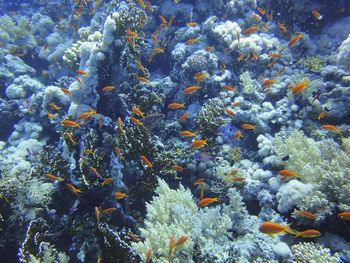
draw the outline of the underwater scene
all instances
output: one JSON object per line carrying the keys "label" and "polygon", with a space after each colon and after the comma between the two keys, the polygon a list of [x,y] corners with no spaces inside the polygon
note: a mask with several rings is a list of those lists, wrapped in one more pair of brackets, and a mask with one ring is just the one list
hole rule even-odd
{"label": "underwater scene", "polygon": [[0,2],[0,263],[139,263],[329,263],[350,262],[350,0],[22,0],[7,0]]}

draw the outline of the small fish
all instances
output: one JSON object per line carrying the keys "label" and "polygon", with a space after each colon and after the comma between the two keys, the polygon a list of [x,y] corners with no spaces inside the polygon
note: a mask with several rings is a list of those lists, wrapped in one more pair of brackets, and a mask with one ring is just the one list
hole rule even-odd
{"label": "small fish", "polygon": [[341,129],[336,127],[336,126],[330,124],[327,124],[323,125],[320,127],[328,131],[333,132],[340,134],[342,133],[342,130]]}
{"label": "small fish", "polygon": [[143,155],[142,154],[140,158],[143,164],[144,165],[152,169],[153,168],[153,164],[147,159],[148,158]]}
{"label": "small fish", "polygon": [[234,108],[240,105],[242,103],[239,101],[233,103],[232,102],[231,107]]}
{"label": "small fish", "polygon": [[127,30],[125,31],[127,36],[127,37],[132,38],[138,38],[138,34],[135,32],[131,30]]}
{"label": "small fish", "polygon": [[311,229],[306,230],[301,232],[296,232],[298,233],[294,236],[297,237],[304,237],[311,238],[321,236],[321,233],[317,230]]}
{"label": "small fish", "polygon": [[61,89],[66,95],[71,96],[72,96],[72,93],[66,88],[61,88]]}
{"label": "small fish", "polygon": [[152,259],[153,253],[152,249],[148,249],[146,252],[145,259],[145,263],[150,263],[151,259]]}
{"label": "small fish", "polygon": [[131,111],[138,116],[143,117],[144,117],[144,113],[142,112],[138,106],[133,106],[132,110]]}
{"label": "small fish", "polygon": [[289,233],[295,235],[293,234],[297,234],[297,231],[293,230],[289,227],[290,225],[290,224],[283,226],[277,223],[272,222],[268,221],[265,221],[260,225],[259,230],[261,232],[267,234],[271,237],[274,237],[271,235],[276,234],[282,234]]}
{"label": "small fish", "polygon": [[142,76],[138,76],[137,79],[141,82],[145,83],[149,83],[150,82],[148,78]]}
{"label": "small fish", "polygon": [[173,168],[178,172],[183,172],[184,170],[184,168],[183,167],[178,165],[174,165]]}
{"label": "small fish", "polygon": [[114,193],[114,197],[117,199],[122,199],[126,197],[128,197],[125,193],[121,192],[118,192],[118,191]]}
{"label": "small fish", "polygon": [[182,246],[188,239],[188,237],[184,235],[180,237],[175,243],[175,247]]}
{"label": "small fish", "polygon": [[233,86],[229,85],[224,85],[223,88],[224,90],[234,92],[235,90],[235,88]]}
{"label": "small fish", "polygon": [[217,197],[213,198],[204,198],[197,203],[197,204],[199,207],[203,207],[208,205],[214,202],[218,202],[219,200],[219,198],[215,198]]}
{"label": "small fish", "polygon": [[289,47],[293,45],[303,38],[304,37],[303,34],[298,34],[293,37],[291,39],[288,43],[287,46]]}
{"label": "small fish", "polygon": [[266,13],[266,12],[263,8],[257,7],[257,11],[262,15],[265,15]]}
{"label": "small fish", "polygon": [[283,34],[285,34],[287,32],[287,28],[285,26],[282,22],[278,22],[278,27]]}
{"label": "small fish", "polygon": [[100,178],[102,178],[102,176],[100,175],[95,167],[90,167],[90,171],[96,176]]}
{"label": "small fish", "polygon": [[298,216],[314,220],[317,218],[315,214],[312,213],[304,210],[298,210],[294,212],[298,215]]}
{"label": "small fish", "polygon": [[214,46],[208,46],[204,49],[206,52],[210,52],[214,50]]}
{"label": "small fish", "polygon": [[277,84],[277,80],[275,79],[264,79],[262,83],[264,87],[269,87],[275,84],[276,82]]}
{"label": "small fish", "polygon": [[76,74],[84,76],[89,76],[89,73],[83,70],[78,70],[77,69]]}
{"label": "small fish", "polygon": [[115,90],[115,87],[113,86],[106,86],[102,88],[102,91],[105,92],[109,92]]}
{"label": "small fish", "polygon": [[105,214],[110,214],[114,213],[117,209],[118,208],[112,207],[110,208],[109,208],[102,210],[102,213]]}
{"label": "small fish", "polygon": [[288,170],[289,169],[282,169],[284,170],[280,170],[279,173],[281,176],[281,180],[284,180],[288,178],[301,177],[296,172]]}
{"label": "small fish", "polygon": [[258,14],[254,13],[252,14],[252,18],[256,20],[258,22],[262,21],[261,20],[261,18]]}
{"label": "small fish", "polygon": [[193,137],[197,135],[196,133],[188,131],[180,131],[180,135],[182,136],[189,137]]}
{"label": "small fish", "polygon": [[253,51],[251,56],[251,60],[254,62],[258,60],[258,56],[257,56],[256,52]]}
{"label": "small fish", "polygon": [[198,25],[198,23],[196,22],[188,22],[185,24],[189,27],[197,27]]}
{"label": "small fish", "polygon": [[205,179],[203,178],[199,179],[194,182],[194,184],[196,187],[197,185],[201,187],[201,188],[205,188],[205,181],[204,183]]}
{"label": "small fish", "polygon": [[143,126],[143,124],[140,120],[136,118],[131,116],[130,119],[133,124],[134,122],[134,124],[139,126]]}
{"label": "small fish", "polygon": [[112,182],[113,182],[113,178],[111,177],[109,178],[104,179],[102,183],[99,184],[102,186],[102,187]]}
{"label": "small fish", "polygon": [[319,120],[320,120],[326,117],[327,116],[327,112],[324,111],[320,113],[319,114],[317,118]]}
{"label": "small fish", "polygon": [[179,117],[178,122],[180,122],[180,123],[184,121],[190,114],[190,112],[185,112],[184,114]]}
{"label": "small fish", "polygon": [[54,103],[48,103],[48,105],[52,110],[59,111],[61,110],[61,107],[58,106]]}
{"label": "small fish", "polygon": [[198,152],[194,154],[194,158],[196,161],[207,162],[212,161],[216,158],[215,157],[211,155],[207,152]]}
{"label": "small fish", "polygon": [[50,173],[47,173],[46,175],[50,180],[55,181],[62,181],[60,182],[64,181],[64,179],[54,175]]}
{"label": "small fish", "polygon": [[201,88],[198,86],[190,86],[186,88],[183,90],[184,95],[185,94],[191,94],[195,92],[199,89]]}
{"label": "small fish", "polygon": [[318,11],[315,10],[310,13],[314,16],[312,17],[314,17],[318,20],[321,20],[323,18],[323,14],[322,16]]}
{"label": "small fish", "polygon": [[237,59],[238,62],[245,61],[248,59],[246,54],[241,54]]}
{"label": "small fish", "polygon": [[206,72],[199,72],[195,74],[194,79],[196,82],[197,83],[199,83],[203,81],[208,75]]}
{"label": "small fish", "polygon": [[200,140],[193,140],[191,144],[191,148],[195,149],[199,149],[205,147],[207,144],[206,140],[202,140],[198,139]]}
{"label": "small fish", "polygon": [[83,83],[84,82],[80,79],[82,78],[77,77],[76,79],[81,86]]}
{"label": "small fish", "polygon": [[67,120],[63,120],[62,122],[62,126],[65,127],[80,128],[80,124],[76,122],[66,119]]}
{"label": "small fish", "polygon": [[307,87],[310,82],[311,81],[307,79],[303,81],[298,83],[295,85],[289,85],[289,87],[288,87],[292,92],[293,94],[297,94],[304,90],[306,87],[307,89]]}
{"label": "small fish", "polygon": [[94,210],[95,212],[95,216],[98,223],[99,224],[100,223],[101,213],[98,207],[95,206]]}
{"label": "small fish", "polygon": [[193,38],[188,40],[184,43],[187,45],[191,45],[195,44],[198,40],[198,38]]}
{"label": "small fish", "polygon": [[241,131],[238,130],[238,132],[237,130],[234,134],[234,138],[238,140],[244,137],[242,136]]}
{"label": "small fish", "polygon": [[66,183],[67,188],[73,193],[77,195],[82,194],[80,193],[84,193],[79,189],[77,188],[73,185],[69,183]]}
{"label": "small fish", "polygon": [[252,26],[247,29],[243,31],[244,36],[245,35],[249,35],[248,36],[259,30],[259,27],[257,26]]}
{"label": "small fish", "polygon": [[349,211],[345,211],[345,212],[338,213],[337,216],[338,217],[341,219],[346,220],[350,220],[350,213]]}
{"label": "small fish", "polygon": [[176,103],[172,103],[167,106],[169,109],[176,109],[185,108],[185,104],[184,103],[182,104]]}
{"label": "small fish", "polygon": [[171,258],[173,251],[175,247],[175,241],[172,235],[171,237],[170,235],[169,240],[169,247],[168,258],[168,262],[171,262]]}
{"label": "small fish", "polygon": [[227,180],[225,181],[232,182],[242,182],[246,179],[243,177],[230,177],[225,179]]}
{"label": "small fish", "polygon": [[123,122],[120,116],[119,118],[118,116],[117,121],[117,125],[119,130],[123,133],[125,133],[125,130],[123,128]]}
{"label": "small fish", "polygon": [[278,52],[270,52],[269,51],[268,56],[275,59],[279,59],[281,56],[282,55]]}
{"label": "small fish", "polygon": [[224,108],[224,110],[227,114],[231,116],[235,116],[236,114],[234,111],[228,108]]}
{"label": "small fish", "polygon": [[49,113],[48,112],[47,117],[51,120],[55,118],[55,115],[51,113]]}
{"label": "small fish", "polygon": [[246,124],[242,124],[241,126],[243,129],[250,130],[255,130],[256,128],[257,127],[253,125],[248,123],[244,123]]}
{"label": "small fish", "polygon": [[93,115],[97,115],[97,112],[95,110],[91,109],[87,110],[89,111],[84,112],[77,116],[77,120],[79,121],[90,117]]}
{"label": "small fish", "polygon": [[73,134],[68,132],[65,132],[64,135],[73,145],[76,145],[76,141],[73,139]]}

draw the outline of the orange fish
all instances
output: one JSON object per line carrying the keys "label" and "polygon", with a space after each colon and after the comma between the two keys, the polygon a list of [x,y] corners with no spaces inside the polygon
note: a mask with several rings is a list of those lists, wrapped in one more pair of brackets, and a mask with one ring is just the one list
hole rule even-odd
{"label": "orange fish", "polygon": [[117,119],[117,124],[118,128],[121,132],[125,133],[125,130],[123,128],[123,122],[119,116]]}
{"label": "orange fish", "polygon": [[223,88],[224,90],[234,92],[235,90],[235,88],[233,86],[229,85],[224,85]]}
{"label": "orange fish", "polygon": [[144,113],[142,112],[138,106],[133,106],[132,110],[131,111],[138,116],[144,117]]}
{"label": "orange fish", "polygon": [[261,20],[261,18],[258,14],[254,13],[252,14],[252,18],[253,18],[258,22],[262,21]]}
{"label": "orange fish", "polygon": [[72,96],[72,93],[66,88],[61,88],[61,89],[66,95],[71,96]]}
{"label": "orange fish", "polygon": [[185,108],[185,104],[173,103],[169,104],[167,107],[170,109],[176,109]]}
{"label": "orange fish", "polygon": [[82,82],[81,78],[77,77],[76,79],[79,83],[81,86],[83,84],[83,80]]}
{"label": "orange fish", "polygon": [[258,60],[258,57],[256,53],[254,52],[252,52],[251,60],[254,62]]}
{"label": "orange fish", "polygon": [[71,184],[70,183],[66,183],[67,188],[73,193],[77,195],[81,194],[82,192],[82,191]]}
{"label": "orange fish", "polygon": [[244,36],[245,35],[249,35],[248,36],[259,30],[258,26],[252,26],[247,29],[243,31]]}
{"label": "orange fish", "polygon": [[304,37],[302,34],[298,34],[296,35],[289,41],[287,46],[289,47],[293,45],[298,42],[298,41]]}
{"label": "orange fish", "polygon": [[194,38],[187,40],[185,43],[186,45],[190,45],[195,44],[198,40],[198,38]]}
{"label": "orange fish", "polygon": [[278,27],[282,33],[286,33],[287,32],[287,28],[285,26],[282,22],[278,22]]}
{"label": "orange fish", "polygon": [[46,175],[50,180],[55,181],[64,181],[64,179],[54,175],[50,173],[47,173]]}
{"label": "orange fish", "polygon": [[268,55],[270,57],[276,59],[280,58],[281,54],[278,52],[269,52]]}
{"label": "orange fish", "polygon": [[174,236],[170,236],[169,245],[168,260],[168,262],[171,262],[171,258],[173,251],[175,247],[175,241],[173,237]]}
{"label": "orange fish", "polygon": [[127,36],[127,37],[132,38],[137,38],[138,36],[139,35],[135,32],[131,30],[127,30],[125,31]]}
{"label": "orange fish", "polygon": [[280,169],[279,173],[281,176],[281,180],[284,180],[288,178],[299,177],[301,177],[296,172],[285,169],[281,170]]}
{"label": "orange fish", "polygon": [[301,231],[303,232],[299,232],[294,236],[297,237],[304,237],[311,238],[321,236],[321,234],[318,230],[310,229],[309,230]]}
{"label": "orange fish", "polygon": [[144,165],[152,169],[153,168],[153,164],[147,159],[148,158],[143,155],[140,156],[142,157],[140,157],[143,164]]}
{"label": "orange fish", "polygon": [[266,13],[266,12],[263,8],[257,7],[257,11],[262,15],[265,15]]}
{"label": "orange fish", "polygon": [[255,130],[256,128],[257,127],[253,125],[248,123],[244,123],[246,124],[243,124],[240,126],[244,129],[251,130]]}
{"label": "orange fish", "polygon": [[188,239],[188,237],[184,235],[180,237],[175,243],[175,247],[182,246]]}
{"label": "orange fish", "polygon": [[231,107],[234,107],[232,108],[239,106],[241,102],[239,101],[233,103],[232,102]]}
{"label": "orange fish", "polygon": [[91,117],[93,115],[97,115],[97,112],[92,109],[91,109],[87,111],[82,113],[78,116],[77,115],[77,119],[78,121]]}
{"label": "orange fish", "polygon": [[195,133],[193,133],[189,131],[185,130],[186,131],[181,131],[180,134],[182,136],[188,137],[192,137],[198,135]]}
{"label": "orange fish", "polygon": [[173,167],[177,172],[181,172],[185,170],[184,169],[183,167],[178,165],[174,165]]}
{"label": "orange fish", "polygon": [[178,120],[178,122],[181,122],[185,120],[190,114],[190,112],[185,112],[183,115],[182,114]]}
{"label": "orange fish", "polygon": [[315,10],[311,12],[314,17],[319,20],[320,20],[324,17],[317,11]]}
{"label": "orange fish", "polygon": [[198,23],[196,22],[188,22],[185,24],[189,27],[194,27],[198,26]]}
{"label": "orange fish", "polygon": [[214,46],[207,46],[204,50],[207,52],[212,52],[210,51],[214,50]]}
{"label": "orange fish", "polygon": [[116,88],[113,86],[106,86],[102,88],[102,91],[105,92],[109,92],[114,90]]}
{"label": "orange fish", "polygon": [[209,204],[214,202],[218,202],[219,200],[220,199],[216,197],[214,198],[204,198],[197,203],[198,206],[201,207],[207,206]]}
{"label": "orange fish", "polygon": [[117,209],[118,208],[112,207],[110,208],[105,209],[101,212],[105,214],[110,214],[114,213]]}
{"label": "orange fish", "polygon": [[141,82],[145,83],[149,83],[150,82],[148,78],[147,80],[147,78],[142,76],[138,76],[137,79]]}
{"label": "orange fish", "polygon": [[96,176],[100,178],[102,178],[102,177],[98,172],[96,168],[92,167],[90,167],[90,171]]}
{"label": "orange fish", "polygon": [[350,220],[350,212],[346,211],[344,212],[338,213],[337,216],[338,217],[344,220]]}
{"label": "orange fish", "polygon": [[264,79],[262,83],[264,87],[269,87],[278,82],[277,81],[276,79]]}
{"label": "orange fish", "polygon": [[317,218],[316,215],[310,212],[303,210],[297,210],[296,213],[298,216],[314,220]]}
{"label": "orange fish", "polygon": [[52,109],[58,111],[62,110],[60,109],[62,108],[58,106],[54,103],[48,103],[48,106]]}
{"label": "orange fish", "polygon": [[153,253],[152,249],[148,249],[146,252],[145,259],[145,263],[150,263],[151,258],[152,260]]}
{"label": "orange fish", "polygon": [[249,57],[248,58],[246,54],[242,54],[237,58],[237,62],[238,60],[239,62],[245,60],[246,61]]}
{"label": "orange fish", "polygon": [[320,120],[326,117],[327,116],[327,112],[323,112],[319,113],[319,114],[317,118],[319,120]]}
{"label": "orange fish", "polygon": [[296,234],[297,232],[297,231],[290,229],[289,225],[287,225],[283,226],[277,223],[272,222],[268,221],[265,221],[260,225],[259,230],[261,232],[267,234],[271,237],[274,237],[271,235],[276,234],[286,234],[284,233]]}
{"label": "orange fish", "polygon": [[[201,188],[205,188],[205,182],[204,184],[205,179],[203,178],[199,179],[194,182],[195,187],[197,185]],[[201,199],[203,199],[202,197]]]}
{"label": "orange fish", "polygon": [[235,112],[228,108],[224,108],[224,109],[227,114],[231,116],[235,116],[237,114]]}
{"label": "orange fish", "polygon": [[195,92],[199,89],[201,88],[198,86],[190,86],[186,88],[183,90],[184,95],[185,94],[190,94]]}
{"label": "orange fish", "polygon": [[130,119],[133,124],[134,122],[134,124],[139,126],[143,126],[143,124],[140,120],[136,118],[131,116]]}
{"label": "orange fish", "polygon": [[114,195],[115,198],[118,199],[122,199],[126,197],[128,197],[125,193],[119,192],[115,192]]}
{"label": "orange fish", "polygon": [[88,72],[87,72],[83,70],[78,70],[77,69],[76,74],[84,76],[89,76]]}
{"label": "orange fish", "polygon": [[98,223],[100,223],[101,213],[98,207],[95,206],[94,211],[95,209],[95,216]]}
{"label": "orange fish", "polygon": [[74,141],[72,133],[65,132],[64,135],[73,145],[76,145],[76,142]]}
{"label": "orange fish", "polygon": [[334,132],[339,134],[343,132],[342,131],[341,129],[336,127],[336,126],[329,124],[324,124],[326,125],[322,125],[321,128],[328,130],[326,131]]}
{"label": "orange fish", "polygon": [[289,88],[292,92],[293,94],[297,94],[304,90],[306,87],[307,89],[307,87],[310,82],[310,80],[306,79],[308,80],[305,80],[296,84],[297,85],[290,85]]}
{"label": "orange fish", "polygon": [[240,132],[239,130],[235,132],[234,137],[235,139],[239,139],[243,138],[242,133],[241,135],[241,130]]}
{"label": "orange fish", "polygon": [[102,183],[99,184],[102,186],[104,186],[112,182],[113,180],[113,178],[109,177],[111,178],[108,178],[104,179]]}
{"label": "orange fish", "polygon": [[47,116],[49,119],[54,119],[55,115],[51,113],[48,113]]}
{"label": "orange fish", "polygon": [[80,124],[79,124],[76,122],[66,119],[67,120],[63,120],[62,122],[62,126],[65,127],[80,128]]}
{"label": "orange fish", "polygon": [[200,83],[201,82],[206,78],[208,74],[205,72],[199,72],[195,74],[194,79],[196,82],[196,83]]}
{"label": "orange fish", "polygon": [[207,144],[206,140],[193,140],[192,144],[191,145],[192,148],[195,149],[199,149],[207,145]]}

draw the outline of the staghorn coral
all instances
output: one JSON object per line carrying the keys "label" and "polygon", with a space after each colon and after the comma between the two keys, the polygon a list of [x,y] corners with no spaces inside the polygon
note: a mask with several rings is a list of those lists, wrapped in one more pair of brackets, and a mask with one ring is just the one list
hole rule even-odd
{"label": "staghorn coral", "polygon": [[332,255],[330,249],[326,248],[319,244],[310,242],[302,242],[292,246],[292,252],[294,257],[294,261],[297,263],[337,263],[341,262],[341,261],[337,253],[336,253]]}

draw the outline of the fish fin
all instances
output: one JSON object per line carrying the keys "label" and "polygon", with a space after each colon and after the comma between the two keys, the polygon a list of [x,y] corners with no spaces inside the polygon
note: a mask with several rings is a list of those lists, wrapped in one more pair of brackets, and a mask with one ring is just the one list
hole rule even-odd
{"label": "fish fin", "polygon": [[297,235],[298,237],[299,232],[290,228],[291,224],[291,223],[287,225],[284,227],[285,232],[290,234]]}
{"label": "fish fin", "polygon": [[275,236],[273,234],[269,234],[270,238],[275,239]]}

